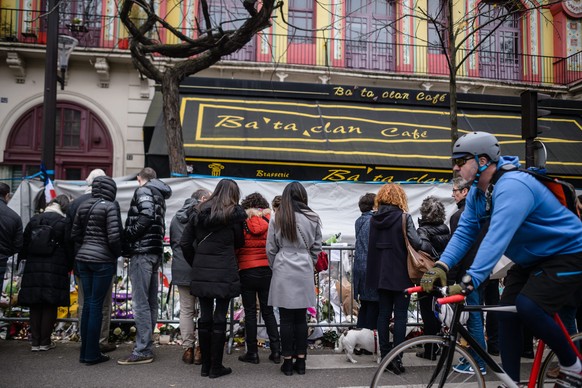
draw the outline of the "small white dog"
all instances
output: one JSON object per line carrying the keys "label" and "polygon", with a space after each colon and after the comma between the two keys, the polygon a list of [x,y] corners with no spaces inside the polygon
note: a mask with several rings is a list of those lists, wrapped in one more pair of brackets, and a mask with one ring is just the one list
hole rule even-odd
{"label": "small white dog", "polygon": [[353,329],[345,332],[340,336],[336,344],[335,352],[340,353],[344,351],[349,361],[353,363],[358,363],[353,357],[354,349],[364,349],[376,355],[378,365],[381,361],[378,336],[376,330],[364,329]]}

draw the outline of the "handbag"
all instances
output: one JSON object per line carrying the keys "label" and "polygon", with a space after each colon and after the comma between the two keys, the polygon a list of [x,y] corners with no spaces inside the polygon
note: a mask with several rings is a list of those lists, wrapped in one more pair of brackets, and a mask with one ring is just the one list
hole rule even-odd
{"label": "handbag", "polygon": [[[317,261],[314,267],[314,270],[318,273],[327,270],[329,266],[329,261],[328,256],[326,252],[322,250],[318,255],[317,257]],[[309,247],[299,225],[297,225],[297,229],[299,232],[306,248],[309,254],[310,250]]]}
{"label": "handbag", "polygon": [[422,278],[423,274],[434,266],[434,259],[426,252],[414,249],[408,240],[406,222],[407,213],[403,213],[402,220],[402,228],[407,251],[407,265],[408,275],[411,281],[415,283]]}
{"label": "handbag", "polygon": [[317,261],[315,267],[316,272],[321,272],[327,270],[329,266],[329,261],[328,254],[324,251],[323,250],[318,254]]}

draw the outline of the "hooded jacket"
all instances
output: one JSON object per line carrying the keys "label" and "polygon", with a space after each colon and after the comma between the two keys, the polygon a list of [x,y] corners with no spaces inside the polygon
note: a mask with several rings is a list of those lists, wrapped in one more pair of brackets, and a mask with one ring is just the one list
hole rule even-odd
{"label": "hooded jacket", "polygon": [[271,211],[268,209],[261,209],[251,208],[246,210],[248,217],[244,224],[244,234],[245,242],[243,247],[237,250],[237,254],[239,270],[261,267],[268,267],[269,265],[266,250],[266,243]]}
{"label": "hooded jacket", "polygon": [[[373,288],[391,291],[401,291],[413,285],[408,276],[407,263],[407,251],[402,224],[403,211],[395,205],[382,205],[370,220],[370,233],[367,264],[366,285]],[[415,249],[431,253],[432,248],[430,243],[419,236],[415,228],[411,216],[406,214],[406,224],[407,236],[410,243]]]}
{"label": "hooded jacket", "polygon": [[172,265],[171,269],[172,275],[172,284],[179,286],[189,286],[191,281],[190,276],[191,267],[184,257],[180,243],[182,235],[191,215],[194,213],[194,207],[199,203],[195,199],[189,198],[186,199],[182,208],[177,211],[170,224],[170,242],[172,250]]}
{"label": "hooded jacket", "polygon": [[[512,171],[503,174],[496,184],[491,197],[492,212],[485,211],[487,203],[485,193],[475,186],[471,188],[466,198],[466,205],[456,230],[440,260],[450,268],[462,259],[477,239],[486,219],[490,217],[490,224],[468,273],[476,288],[489,276],[494,266],[504,254],[514,262],[525,267],[534,265],[552,256],[582,252],[582,224],[577,216],[560,203],[550,190],[534,177],[524,172]],[[497,164],[497,169],[506,164],[520,166],[518,156],[503,156]]]}
{"label": "hooded jacket", "polygon": [[143,185],[137,188],[131,201],[123,235],[124,239],[124,255],[130,256],[136,254],[157,254],[161,255],[163,252],[163,240],[165,233],[165,217],[166,205],[165,200],[171,197],[172,191],[170,187],[163,182],[157,179],[152,179]]}
{"label": "hooded jacket", "polygon": [[215,223],[210,217],[212,209],[208,206],[201,210],[194,212],[184,230],[180,243],[185,258],[192,266],[190,272],[190,282],[191,294],[199,297],[229,299],[240,294],[240,281],[235,250],[244,245],[243,224],[246,218],[246,213],[240,205],[236,205],[228,219],[223,223]]}
{"label": "hooded jacket", "polygon": [[[67,225],[64,215],[60,212],[60,208],[57,204],[58,211],[46,210],[42,213],[34,216],[27,225],[24,232],[24,245],[18,260],[26,260],[20,291],[18,297],[19,304],[27,306],[34,304],[48,304],[58,306],[70,306],[70,280],[68,273],[72,269],[73,259],[65,242],[65,236]],[[28,252],[28,248],[32,242],[31,238],[32,230],[40,224],[52,226],[52,235],[57,247],[51,255],[35,255]]]}
{"label": "hooded jacket", "polygon": [[72,227],[71,238],[81,245],[76,256],[76,260],[87,262],[106,263],[115,262],[121,254],[121,238],[122,224],[119,205],[115,199],[117,188],[115,182],[110,177],[100,176],[93,180],[91,198],[80,204]]}

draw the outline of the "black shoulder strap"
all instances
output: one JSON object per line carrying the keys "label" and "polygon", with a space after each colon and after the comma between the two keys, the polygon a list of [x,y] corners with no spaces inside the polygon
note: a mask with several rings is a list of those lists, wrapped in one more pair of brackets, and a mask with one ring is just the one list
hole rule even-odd
{"label": "black shoulder strap", "polygon": [[86,230],[89,218],[96,205],[102,201],[102,199],[98,199],[95,203],[93,203],[88,212],[84,221],[83,230],[83,234]]}

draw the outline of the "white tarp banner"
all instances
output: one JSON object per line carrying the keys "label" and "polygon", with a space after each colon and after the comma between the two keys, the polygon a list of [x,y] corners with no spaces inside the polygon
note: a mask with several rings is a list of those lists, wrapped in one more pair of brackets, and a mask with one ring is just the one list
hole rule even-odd
{"label": "white tarp banner", "polygon": [[[341,233],[341,242],[353,243],[355,235],[354,223],[361,214],[358,207],[359,197],[368,192],[377,192],[383,184],[346,182],[302,182],[308,193],[309,205],[321,218],[323,225],[323,239],[325,240],[333,234]],[[419,208],[423,199],[430,195],[436,196],[446,205],[447,221],[457,208],[451,196],[452,184],[402,184],[408,196],[409,210],[418,228]],[[167,200],[166,223],[168,227],[172,218],[194,191],[202,187],[212,191],[220,179],[209,177],[195,178],[172,178],[161,179],[172,188],[173,193],[171,198]],[[25,225],[34,214],[35,200],[44,186],[41,181],[27,180],[22,183],[9,204],[11,208],[21,215]],[[281,194],[288,181],[279,181],[235,179],[241,190],[242,198],[254,192],[259,192],[270,202],[277,195]],[[125,220],[133,194],[138,185],[136,179],[129,180],[125,177],[115,179],[118,185],[117,200],[120,204],[123,220]],[[55,180],[54,184],[58,194],[65,194],[74,199],[84,193],[87,187],[84,181],[69,181]]]}

